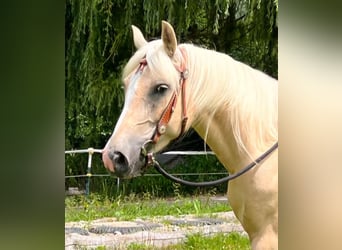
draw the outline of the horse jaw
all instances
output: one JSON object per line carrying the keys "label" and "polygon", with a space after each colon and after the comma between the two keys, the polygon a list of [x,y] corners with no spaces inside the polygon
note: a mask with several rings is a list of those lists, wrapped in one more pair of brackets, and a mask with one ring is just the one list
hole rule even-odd
{"label": "horse jaw", "polygon": [[174,54],[177,47],[177,41],[175,33],[173,28],[168,22],[164,21],[162,21],[162,31],[161,36],[163,43],[165,52],[166,52],[168,56],[172,58]]}
{"label": "horse jaw", "polygon": [[138,49],[144,46],[148,43],[145,39],[142,33],[139,28],[135,27],[137,26],[132,25],[133,37],[134,44],[136,48],[137,49]]}

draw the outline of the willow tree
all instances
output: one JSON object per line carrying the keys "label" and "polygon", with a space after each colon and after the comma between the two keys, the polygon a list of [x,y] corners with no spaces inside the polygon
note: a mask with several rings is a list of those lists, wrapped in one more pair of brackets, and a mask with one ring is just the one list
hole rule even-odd
{"label": "willow tree", "polygon": [[179,42],[189,42],[229,54],[237,59],[277,77],[277,22],[278,0],[217,0],[213,1],[203,0],[167,0],[163,1],[133,0],[66,0],[65,27],[66,50],[65,59],[66,78],[65,87],[65,112],[66,148],[103,147],[116,122],[123,103],[123,93],[121,89],[121,73],[123,67],[134,51],[132,43],[131,24],[138,26],[144,33],[147,39],[153,39],[160,36],[161,20],[167,20],[174,26]]}

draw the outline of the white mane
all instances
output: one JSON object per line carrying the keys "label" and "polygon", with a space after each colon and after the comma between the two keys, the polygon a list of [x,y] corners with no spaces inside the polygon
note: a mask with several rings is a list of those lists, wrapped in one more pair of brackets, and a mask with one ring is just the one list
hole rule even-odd
{"label": "white mane", "polygon": [[190,73],[189,80],[194,84],[189,84],[189,93],[191,93],[193,105],[199,110],[208,110],[214,114],[220,108],[225,107],[227,120],[231,125],[236,141],[241,148],[246,150],[247,145],[254,145],[261,151],[265,150],[278,140],[278,86],[277,81],[263,73],[235,60],[228,55],[190,45],[182,45],[186,48],[188,56],[188,65]]}

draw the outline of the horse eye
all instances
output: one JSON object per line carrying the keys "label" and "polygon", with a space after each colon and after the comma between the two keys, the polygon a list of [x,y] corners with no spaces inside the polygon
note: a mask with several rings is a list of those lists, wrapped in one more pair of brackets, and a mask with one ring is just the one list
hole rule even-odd
{"label": "horse eye", "polygon": [[160,84],[156,86],[154,90],[155,94],[163,94],[167,91],[168,87],[168,85],[164,84]]}

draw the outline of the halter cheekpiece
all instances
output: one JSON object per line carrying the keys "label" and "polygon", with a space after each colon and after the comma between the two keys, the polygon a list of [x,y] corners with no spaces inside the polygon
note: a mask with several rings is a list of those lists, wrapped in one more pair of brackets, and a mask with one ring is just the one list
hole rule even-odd
{"label": "halter cheekpiece", "polygon": [[[155,130],[154,134],[149,142],[155,144],[159,141],[161,135],[163,135],[166,131],[167,126],[169,122],[176,107],[178,94],[175,90],[172,95],[168,104],[164,110],[156,126],[156,130]],[[186,125],[188,118],[186,114],[186,92],[185,94],[186,88],[186,80],[188,77],[188,71],[186,67],[186,59],[187,59],[185,50],[181,47],[179,47],[182,54],[183,59],[181,63],[180,67],[174,66],[180,73],[179,86],[180,84],[182,103],[182,115],[181,130],[179,135],[177,139],[182,136],[185,131]],[[138,72],[142,72],[144,68],[148,65],[146,58],[146,55],[140,60],[140,64],[138,68],[136,73]]]}

